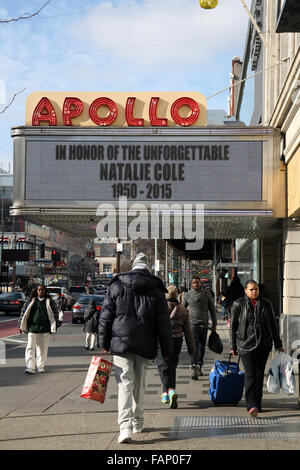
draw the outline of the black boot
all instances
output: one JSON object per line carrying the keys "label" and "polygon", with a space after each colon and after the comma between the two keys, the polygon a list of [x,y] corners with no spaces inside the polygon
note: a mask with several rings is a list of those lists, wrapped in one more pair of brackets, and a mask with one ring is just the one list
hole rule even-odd
{"label": "black boot", "polygon": [[191,379],[196,380],[198,380],[197,366],[194,364],[193,363],[190,367],[191,372],[192,370]]}

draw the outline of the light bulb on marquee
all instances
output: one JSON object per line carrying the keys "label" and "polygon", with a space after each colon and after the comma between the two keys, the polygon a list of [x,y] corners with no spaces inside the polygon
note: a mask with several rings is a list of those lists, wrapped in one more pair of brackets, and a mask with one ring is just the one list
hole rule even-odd
{"label": "light bulb on marquee", "polygon": [[218,0],[199,0],[199,5],[200,3],[201,8],[206,9],[211,9],[215,8],[218,4]]}

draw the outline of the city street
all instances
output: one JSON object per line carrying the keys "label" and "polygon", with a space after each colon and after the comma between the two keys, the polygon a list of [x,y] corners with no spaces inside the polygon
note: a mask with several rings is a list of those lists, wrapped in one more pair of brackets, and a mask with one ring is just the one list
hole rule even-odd
{"label": "city street", "polygon": [[[206,349],[204,376],[197,381],[190,380],[189,358],[184,344],[177,373],[177,390],[179,397],[179,408],[174,410],[160,402],[161,386],[156,364],[149,361],[145,397],[145,428],[143,433],[134,436],[132,443],[121,445],[117,443],[118,432],[117,417],[117,389],[113,371],[109,382],[106,400],[104,404],[79,397],[92,355],[99,355],[99,351],[85,351],[83,326],[70,323],[70,314],[66,312],[64,325],[50,338],[49,356],[45,374],[25,375],[24,355],[27,335],[15,335],[2,339],[6,346],[6,364],[0,366],[1,399],[0,404],[0,450],[34,449],[87,450],[95,449],[110,451],[138,451],[147,450],[152,452],[167,451],[215,450],[296,450],[300,448],[300,411],[297,406],[299,395],[270,395],[264,386],[263,411],[256,420],[247,416],[244,399],[236,406],[214,406],[210,403],[208,393],[208,375],[215,359],[228,359],[228,328],[225,322],[219,319],[219,333],[225,346],[221,357]],[[5,330],[1,327],[11,322],[2,321],[0,325],[2,335]],[[6,331],[11,332],[10,326]]]}
{"label": "city street", "polygon": [[[56,0],[1,1],[0,15],[1,74],[0,81],[0,451],[65,450],[68,457],[78,455],[72,451],[100,450],[102,464],[144,469],[151,465],[199,465],[202,450],[213,452],[209,463],[216,467],[216,451],[253,451],[279,451],[300,451],[300,0],[76,0],[60,2]],[[105,403],[83,398],[87,376],[93,398],[105,398]],[[277,453],[268,452],[266,461],[268,466]],[[94,375],[91,371],[96,357],[100,360]],[[245,453],[237,464],[247,466]],[[23,312],[19,328],[19,312]]]}

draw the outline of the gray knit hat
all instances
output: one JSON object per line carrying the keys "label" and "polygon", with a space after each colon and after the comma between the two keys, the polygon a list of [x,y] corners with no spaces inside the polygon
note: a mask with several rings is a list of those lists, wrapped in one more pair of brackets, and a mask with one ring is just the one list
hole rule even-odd
{"label": "gray knit hat", "polygon": [[133,262],[132,269],[146,269],[150,271],[150,269],[148,265],[148,260],[147,256],[143,253],[141,251],[136,257]]}

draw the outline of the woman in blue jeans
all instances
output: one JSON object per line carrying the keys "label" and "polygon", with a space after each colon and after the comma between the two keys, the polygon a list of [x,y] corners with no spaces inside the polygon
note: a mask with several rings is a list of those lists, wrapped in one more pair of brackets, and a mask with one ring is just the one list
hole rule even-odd
{"label": "woman in blue jeans", "polygon": [[189,354],[193,355],[195,351],[188,310],[178,301],[178,292],[176,286],[169,286],[166,296],[170,315],[171,328],[172,332],[173,348],[172,354],[165,361],[160,351],[158,354],[157,359],[158,368],[163,388],[163,392],[161,398],[162,403],[169,404],[173,409],[178,407],[177,401],[178,397],[176,391],[176,372],[184,336],[186,341]]}

